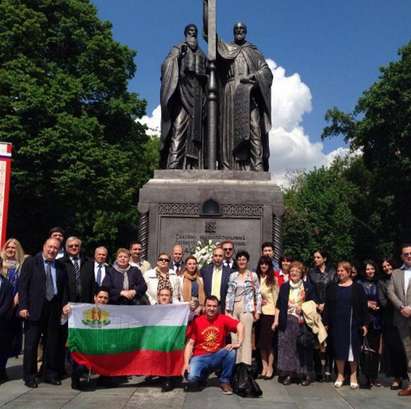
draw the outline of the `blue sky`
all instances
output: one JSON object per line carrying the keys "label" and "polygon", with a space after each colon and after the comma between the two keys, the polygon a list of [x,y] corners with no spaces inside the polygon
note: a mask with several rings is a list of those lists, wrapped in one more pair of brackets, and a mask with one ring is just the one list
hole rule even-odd
{"label": "blue sky", "polygon": [[[248,40],[258,46],[267,59],[274,60],[278,67],[272,66],[276,73],[272,91],[276,99],[276,115],[283,118],[276,123],[277,130],[271,137],[279,139],[271,148],[276,150],[271,167],[280,169],[286,163],[295,162],[291,169],[302,169],[324,164],[343,143],[339,138],[320,143],[320,134],[325,125],[324,114],[328,108],[336,106],[346,111],[352,110],[359,97],[379,76],[379,67],[397,58],[397,50],[411,40],[411,0],[348,0],[342,1],[304,0],[217,0],[218,13],[217,18],[218,32],[226,40],[231,40],[233,23],[240,20],[248,24]],[[148,101],[147,113],[150,117],[159,103],[160,65],[172,45],[182,41],[184,26],[191,21],[201,27],[202,21],[202,0],[92,0],[98,10],[99,17],[112,22],[114,38],[124,44],[137,51],[136,61],[138,69],[135,77],[130,83],[129,88]],[[202,40],[202,49],[207,48]]]}

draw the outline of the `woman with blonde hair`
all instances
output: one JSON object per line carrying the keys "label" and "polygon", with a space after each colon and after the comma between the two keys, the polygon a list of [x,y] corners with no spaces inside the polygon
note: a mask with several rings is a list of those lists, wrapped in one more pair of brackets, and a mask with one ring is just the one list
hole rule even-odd
{"label": "woman with blonde hair", "polygon": [[[25,260],[24,251],[19,241],[13,238],[9,238],[2,247],[0,253],[0,259],[2,259],[2,266],[0,269],[0,274],[5,278],[6,278],[11,285],[13,300],[13,308],[16,309],[19,302],[18,287],[21,268],[24,261]],[[16,313],[12,313],[11,318],[8,325],[11,335],[9,349],[10,353],[9,357],[17,356],[21,353],[22,345],[22,324]]]}
{"label": "woman with blonde hair", "polygon": [[182,275],[178,277],[180,283],[181,295],[182,298],[181,301],[190,302],[191,308],[197,315],[201,313],[205,300],[205,295],[204,284],[203,280],[200,276],[197,259],[193,256],[189,256],[185,262],[185,266],[183,270]]}
{"label": "woman with blonde hair", "polygon": [[[3,266],[1,270],[1,274],[13,285],[15,295],[17,292],[17,284],[21,268],[25,258],[24,255],[24,251],[19,241],[13,238],[9,238],[2,247],[0,252],[0,256],[3,261]],[[17,298],[14,303],[17,304]]]}

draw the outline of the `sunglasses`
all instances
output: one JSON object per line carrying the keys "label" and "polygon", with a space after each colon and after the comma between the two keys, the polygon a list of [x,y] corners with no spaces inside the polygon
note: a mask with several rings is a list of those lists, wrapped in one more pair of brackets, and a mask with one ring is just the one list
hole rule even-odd
{"label": "sunglasses", "polygon": [[168,262],[171,261],[167,258],[159,258],[158,261],[163,262]]}
{"label": "sunglasses", "polygon": [[231,251],[234,249],[232,248],[223,248],[223,251]]}
{"label": "sunglasses", "polygon": [[67,246],[70,248],[77,248],[80,246],[77,244],[72,244]]}

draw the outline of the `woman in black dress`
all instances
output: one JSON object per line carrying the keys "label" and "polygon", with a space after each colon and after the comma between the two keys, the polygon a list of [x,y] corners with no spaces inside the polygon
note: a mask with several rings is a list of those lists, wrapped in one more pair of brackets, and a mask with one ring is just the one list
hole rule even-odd
{"label": "woman in black dress", "polygon": [[367,382],[366,387],[370,388],[372,386],[381,386],[377,379],[379,366],[379,355],[381,347],[381,334],[382,330],[381,313],[379,299],[379,288],[377,276],[377,264],[371,260],[367,260],[364,264],[364,269],[362,277],[357,281],[363,288],[367,298],[368,308],[368,330],[366,338],[369,347],[376,352],[369,364],[367,370]]}
{"label": "woman in black dress", "polygon": [[395,378],[390,388],[393,390],[397,390],[401,389],[402,380],[407,378],[407,371],[406,358],[402,342],[397,328],[393,323],[394,308],[388,297],[387,292],[388,287],[391,280],[391,275],[395,266],[392,260],[388,258],[385,258],[382,263],[383,276],[379,283],[379,301],[382,311],[382,330],[383,344],[382,367],[385,374],[390,377]]}
{"label": "woman in black dress", "polygon": [[352,265],[348,262],[339,262],[337,269],[337,275],[340,282],[330,284],[326,292],[326,298],[324,314],[324,320],[328,328],[329,333],[332,340],[335,359],[338,373],[334,387],[339,388],[344,384],[344,367],[347,360],[350,364],[350,385],[352,389],[358,389],[357,368],[361,344],[361,335],[366,335],[367,331],[366,325],[368,316],[366,295],[362,287],[358,284],[352,281],[351,277]]}

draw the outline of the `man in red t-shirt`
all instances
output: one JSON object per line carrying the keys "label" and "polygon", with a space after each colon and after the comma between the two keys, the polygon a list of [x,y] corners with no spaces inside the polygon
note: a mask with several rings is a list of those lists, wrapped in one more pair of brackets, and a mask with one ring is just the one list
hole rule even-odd
{"label": "man in red t-shirt", "polygon": [[[213,296],[208,296],[205,302],[205,314],[194,319],[188,328],[187,335],[188,341],[185,348],[184,355],[184,361],[183,376],[187,373],[187,377],[188,383],[185,388],[186,391],[191,391],[198,390],[199,385],[206,380],[210,372],[217,370],[221,371],[219,378],[220,386],[224,394],[232,394],[232,389],[230,384],[234,369],[236,358],[236,354],[235,350],[241,346],[244,336],[244,328],[240,321],[219,313],[219,301],[217,297]],[[238,343],[225,344],[225,340],[230,332],[238,333]]]}

